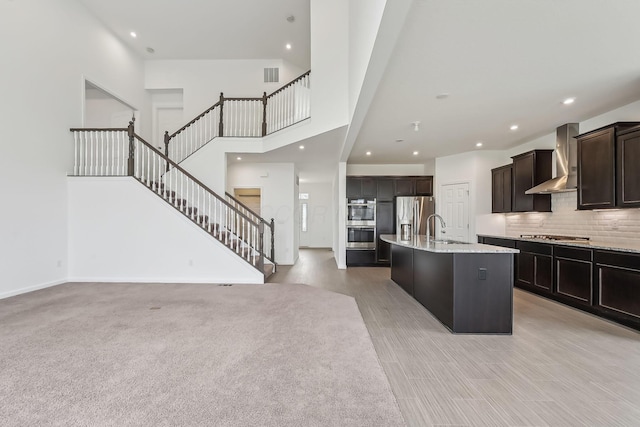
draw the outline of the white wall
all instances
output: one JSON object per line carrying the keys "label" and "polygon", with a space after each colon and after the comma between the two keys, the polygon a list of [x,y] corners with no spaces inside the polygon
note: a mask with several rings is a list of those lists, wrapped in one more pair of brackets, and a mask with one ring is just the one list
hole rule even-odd
{"label": "white wall", "polygon": [[491,169],[509,162],[504,152],[490,151],[475,151],[461,154],[437,158],[435,166],[434,187],[436,202],[436,212],[440,213],[438,201],[442,196],[440,191],[442,185],[469,182],[469,197],[470,241],[476,241],[476,234],[503,234],[505,229],[504,222],[504,217],[491,214]]}
{"label": "white wall", "polygon": [[262,217],[269,221],[273,217],[275,221],[275,259],[277,264],[292,265],[297,259],[297,241],[295,228],[298,223],[296,217],[297,196],[295,181],[295,169],[293,163],[237,163],[229,165],[227,172],[227,191],[233,195],[233,188],[261,188],[261,209]]}
{"label": "white wall", "polygon": [[91,128],[123,128],[127,126],[134,112],[129,106],[123,104],[117,100],[112,98],[92,99],[88,97],[85,101],[85,110],[84,127]]}
{"label": "white wall", "polygon": [[307,203],[308,207],[308,225],[307,232],[300,232],[300,247],[325,248],[332,248],[333,244],[334,228],[334,216],[333,201],[334,197],[332,183],[300,183],[300,193],[309,193],[309,200],[300,200],[300,203]]}
{"label": "white wall", "polygon": [[346,172],[348,176],[389,176],[426,175],[425,170],[426,169],[424,164],[347,164]]}
{"label": "white wall", "polygon": [[3,120],[0,141],[0,182],[4,183],[2,190],[3,203],[0,212],[0,298],[62,282],[67,279],[67,197],[66,174],[71,170],[72,152],[72,138],[68,128],[82,126],[85,77],[141,111],[138,132],[145,137],[148,102],[143,89],[143,66],[141,61],[76,1],[68,0],[0,1],[0,38],[2,45],[2,68],[0,114]]}
{"label": "white wall", "polygon": [[223,283],[264,283],[263,274],[244,261],[166,202],[132,178],[124,177],[108,178],[84,177],[72,177],[68,179],[69,232],[69,280],[74,281],[129,282]]}
{"label": "white wall", "polygon": [[[154,90],[163,89],[183,89],[185,124],[218,101],[221,91],[227,97],[261,97],[265,91],[269,94],[290,81],[307,71],[280,59],[266,59],[262,60],[163,60],[145,61],[145,88]],[[280,83],[264,83],[264,68],[275,68],[280,68]]]}
{"label": "white wall", "polygon": [[349,4],[349,59],[348,65],[349,73],[349,117],[352,116],[360,93],[378,31],[384,8],[387,2],[386,0],[352,0],[348,2]]}

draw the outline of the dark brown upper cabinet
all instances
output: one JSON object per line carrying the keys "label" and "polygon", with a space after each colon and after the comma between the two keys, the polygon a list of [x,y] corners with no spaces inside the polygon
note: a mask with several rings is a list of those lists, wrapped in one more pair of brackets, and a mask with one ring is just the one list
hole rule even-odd
{"label": "dark brown upper cabinet", "polygon": [[[578,173],[577,192],[577,209],[600,209],[617,207],[616,195],[617,191],[617,181],[622,182],[617,176],[616,155],[616,140],[618,135],[631,128],[640,125],[640,122],[618,122],[577,136]],[[631,137],[628,146],[626,141],[620,143],[620,146],[632,147],[634,144]],[[630,189],[629,196],[634,191]]]}
{"label": "dark brown upper cabinet", "polygon": [[372,199],[376,198],[377,187],[375,179],[368,177],[346,177],[346,195],[348,199],[354,199],[361,198]]}
{"label": "dark brown upper cabinet", "polygon": [[504,213],[512,211],[512,163],[498,168],[492,169],[492,213]]}
{"label": "dark brown upper cabinet", "polygon": [[395,187],[394,183],[394,179],[390,178],[377,178],[377,201],[382,202],[390,201],[394,200]]}
{"label": "dark brown upper cabinet", "polygon": [[616,168],[616,205],[619,207],[640,207],[640,169],[637,164],[640,160],[640,127],[634,127],[634,128],[624,131],[618,133],[616,144],[617,161]]}
{"label": "dark brown upper cabinet", "polygon": [[530,211],[545,212],[551,212],[551,194],[536,194],[528,195],[524,192],[539,184],[552,178],[552,154],[553,150],[533,150],[513,157],[513,189],[512,212],[526,212]]}
{"label": "dark brown upper cabinet", "polygon": [[416,177],[415,184],[415,194],[418,196],[433,196],[433,176],[426,176],[417,178]]}
{"label": "dark brown upper cabinet", "polygon": [[404,177],[402,178],[397,178],[395,181],[395,196],[411,196],[415,195],[415,178]]}

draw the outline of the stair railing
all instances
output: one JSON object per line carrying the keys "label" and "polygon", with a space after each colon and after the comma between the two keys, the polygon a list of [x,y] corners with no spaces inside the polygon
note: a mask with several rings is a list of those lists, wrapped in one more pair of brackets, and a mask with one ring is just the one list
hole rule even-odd
{"label": "stair railing", "polygon": [[132,176],[189,218],[232,250],[259,271],[264,272],[264,223],[255,221],[221,197],[135,133],[132,119],[127,128],[111,129],[70,129],[74,136],[75,153],[74,176]]}
{"label": "stair railing", "polygon": [[270,256],[266,256],[271,262],[275,263],[274,258],[274,233],[275,227],[274,218],[272,218],[268,221],[258,215],[250,208],[234,197],[229,193],[225,191],[225,199],[238,210],[249,217],[255,222],[261,222],[264,226],[264,236],[270,243]]}
{"label": "stair railing", "polygon": [[222,92],[217,102],[171,135],[166,131],[164,135],[165,155],[178,164],[216,137],[262,137],[273,133],[304,120],[310,118],[310,70],[268,95],[264,92],[261,98],[226,98]]}

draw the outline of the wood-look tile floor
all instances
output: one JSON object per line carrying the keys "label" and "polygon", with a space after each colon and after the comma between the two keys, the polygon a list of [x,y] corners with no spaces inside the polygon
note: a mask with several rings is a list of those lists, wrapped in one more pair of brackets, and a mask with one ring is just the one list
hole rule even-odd
{"label": "wood-look tile floor", "polygon": [[406,422],[410,426],[640,426],[640,333],[517,289],[514,293],[514,334],[509,336],[453,335],[426,310],[391,280],[389,268],[352,268],[338,271],[331,250],[303,249],[295,266],[280,266],[270,282],[301,283],[353,296],[356,300]]}

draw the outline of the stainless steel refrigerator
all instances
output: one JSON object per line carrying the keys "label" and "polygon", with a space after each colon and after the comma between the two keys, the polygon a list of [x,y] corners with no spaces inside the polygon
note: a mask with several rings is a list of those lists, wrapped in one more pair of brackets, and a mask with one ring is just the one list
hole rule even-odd
{"label": "stainless steel refrigerator", "polygon": [[[435,201],[433,197],[423,196],[408,196],[406,197],[396,197],[395,207],[396,211],[396,233],[399,234],[401,233],[402,224],[411,224],[411,233],[414,235],[426,235],[427,225],[426,219],[435,212]],[[435,232],[434,221],[433,217],[430,229],[432,239]]]}

